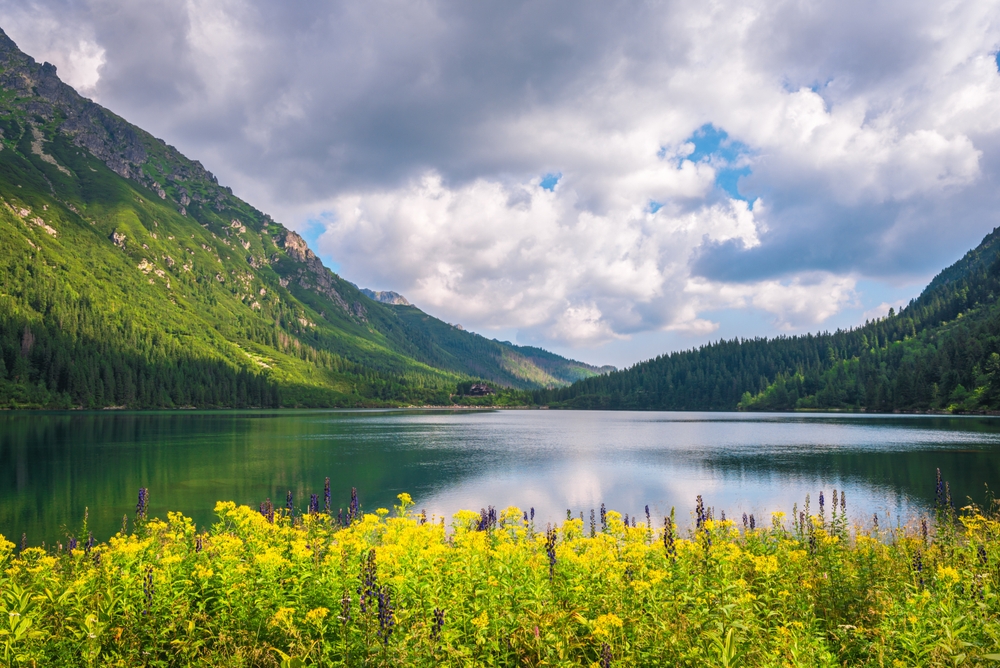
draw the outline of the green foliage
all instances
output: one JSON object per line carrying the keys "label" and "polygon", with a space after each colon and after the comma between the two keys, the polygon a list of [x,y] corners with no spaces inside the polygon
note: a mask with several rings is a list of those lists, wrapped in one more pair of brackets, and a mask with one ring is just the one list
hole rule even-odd
{"label": "green foliage", "polygon": [[994,230],[979,246],[935,278],[922,294],[899,311],[854,329],[804,336],[719,341],[694,350],[665,355],[619,372],[583,380],[568,388],[535,392],[535,401],[555,407],[588,408],[696,410],[833,410],[969,412],[1000,409],[1000,256],[1000,230]]}
{"label": "green foliage", "polygon": [[[492,341],[448,325],[410,306],[390,306],[367,299],[356,287],[325,268],[300,237],[235,196],[198,163],[76,93],[59,81],[53,68],[35,63],[0,33],[0,407],[355,406],[450,404],[456,384],[466,379],[485,379],[506,387],[529,389],[562,385],[600,370],[538,350]],[[505,394],[505,401],[524,403],[527,395]]]}
{"label": "green foliage", "polygon": [[217,523],[207,533],[176,512],[164,522],[137,513],[132,529],[91,547],[85,525],[51,549],[16,547],[0,536],[0,658],[6,666],[151,665],[171,666],[534,665],[817,666],[892,666],[989,665],[1000,655],[1000,516],[969,507],[957,518],[945,503],[935,520],[887,529],[851,523],[835,492],[833,506],[814,515],[774,513],[768,522],[721,520],[699,502],[694,527],[682,531],[672,516],[638,526],[612,510],[594,527],[573,518],[545,531],[515,509],[455,513],[447,530],[444,518],[413,515],[410,495],[402,494],[393,514],[385,509],[338,518],[317,508],[302,515],[262,504],[260,511],[228,502],[216,504]]}

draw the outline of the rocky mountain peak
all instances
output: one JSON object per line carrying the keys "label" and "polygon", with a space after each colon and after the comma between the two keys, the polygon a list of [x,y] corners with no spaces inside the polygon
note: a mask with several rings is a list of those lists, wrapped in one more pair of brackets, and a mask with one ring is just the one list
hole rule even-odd
{"label": "rocky mountain peak", "polygon": [[398,293],[391,291],[378,291],[362,288],[361,292],[366,296],[374,301],[385,304],[395,305],[410,306],[411,304],[405,297]]}
{"label": "rocky mountain peak", "polygon": [[291,230],[285,230],[284,236],[281,240],[281,245],[288,255],[296,261],[309,264],[318,257],[309,248],[305,240],[298,234]]}
{"label": "rocky mountain peak", "polygon": [[[107,109],[80,95],[70,86],[60,80],[55,66],[47,62],[40,64],[24,52],[0,29],[0,88],[15,93],[15,98],[6,103],[13,108],[19,108],[28,118],[39,117],[53,130],[68,137],[77,145],[86,149],[119,175],[133,180],[151,189],[164,199],[169,198],[186,208],[195,197],[194,193],[177,193],[181,181],[203,185],[200,201],[218,207],[233,194],[230,189],[219,186],[216,178],[197,161],[187,159],[171,146],[129,123]],[[153,176],[142,169],[156,156],[165,172],[160,176]],[[189,204],[180,204],[180,200],[186,197]]]}

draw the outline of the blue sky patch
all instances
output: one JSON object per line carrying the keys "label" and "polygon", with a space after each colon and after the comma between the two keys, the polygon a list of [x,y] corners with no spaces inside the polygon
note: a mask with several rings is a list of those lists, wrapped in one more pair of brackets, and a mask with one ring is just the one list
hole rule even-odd
{"label": "blue sky patch", "polygon": [[544,175],[540,183],[541,187],[552,192],[561,178],[562,174],[560,173],[549,173]]}
{"label": "blue sky patch", "polygon": [[750,200],[738,192],[738,181],[741,176],[749,175],[751,171],[749,167],[743,167],[735,169],[718,169],[716,175],[716,184],[732,198],[744,201]]}
{"label": "blue sky patch", "polygon": [[662,208],[663,204],[652,200],[649,203],[649,211],[652,215],[656,213]]}
{"label": "blue sky patch", "polygon": [[306,221],[305,225],[302,229],[296,230],[306,242],[311,250],[313,250],[326,266],[334,272],[339,274],[341,265],[330,256],[319,251],[319,238],[325,232],[326,228],[325,224],[319,219],[313,218]]}
{"label": "blue sky patch", "polygon": [[1000,52],[998,52],[995,56],[995,60],[997,65],[998,71],[999,73],[1000,71]]}
{"label": "blue sky patch", "polygon": [[750,154],[750,148],[741,142],[730,139],[727,132],[708,123],[697,130],[685,141],[694,145],[694,150],[686,159],[696,162],[709,162],[716,170],[716,185],[734,199],[749,201],[747,197],[740,193],[737,186],[740,177],[752,173],[748,166],[736,166],[740,159]]}

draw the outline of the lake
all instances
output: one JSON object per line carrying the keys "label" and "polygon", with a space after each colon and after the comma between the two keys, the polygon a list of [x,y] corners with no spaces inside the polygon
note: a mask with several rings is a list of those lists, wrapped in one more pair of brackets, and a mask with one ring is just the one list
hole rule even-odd
{"label": "lake", "polygon": [[149,487],[151,515],[163,517],[172,509],[193,517],[200,527],[211,523],[217,499],[256,505],[268,497],[281,508],[290,489],[298,508],[306,507],[311,493],[322,495],[325,476],[331,479],[334,509],[348,506],[351,487],[357,487],[364,510],[391,506],[400,492],[408,492],[431,515],[489,506],[535,508],[537,521],[552,521],[595,508],[601,505],[644,518],[644,505],[660,520],[676,505],[679,524],[688,522],[698,494],[710,505],[734,518],[745,512],[763,516],[774,510],[789,512],[810,493],[814,511],[819,490],[845,490],[849,515],[868,522],[875,512],[885,524],[932,509],[936,467],[949,482],[957,506],[970,497],[981,503],[986,486],[1000,488],[1000,419],[990,417],[800,414],[524,411],[285,411],[69,412],[0,412],[0,533],[19,543],[23,532],[31,546],[65,539],[67,530],[77,530],[88,507],[90,527],[98,539],[106,539],[120,527],[123,514],[133,515],[138,488]]}

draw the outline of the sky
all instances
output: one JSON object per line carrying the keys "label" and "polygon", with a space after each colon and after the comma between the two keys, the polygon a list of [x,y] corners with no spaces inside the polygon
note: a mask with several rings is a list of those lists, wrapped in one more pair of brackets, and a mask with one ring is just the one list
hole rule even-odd
{"label": "sky", "polygon": [[358,286],[397,291],[436,317],[491,337],[544,347],[590,363],[625,365],[720,338],[785,335],[854,326],[908,302],[935,275],[1000,225],[1000,0],[931,2],[926,0],[594,1],[297,0],[293,3],[238,0],[0,0],[0,26],[27,54],[56,65],[62,78],[86,95],[202,162],[238,195],[303,234],[327,265]]}

